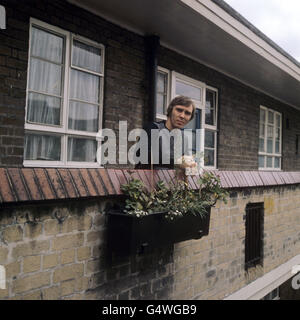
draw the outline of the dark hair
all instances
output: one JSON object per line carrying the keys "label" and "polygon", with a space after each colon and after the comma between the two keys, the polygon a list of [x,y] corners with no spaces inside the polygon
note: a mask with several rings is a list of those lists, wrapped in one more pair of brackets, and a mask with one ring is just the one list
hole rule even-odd
{"label": "dark hair", "polygon": [[193,107],[192,115],[190,120],[192,120],[194,116],[195,110],[195,105],[191,98],[184,96],[177,96],[171,101],[167,109],[167,116],[169,117],[171,114],[173,109],[176,105],[180,105],[188,107],[191,106]]}

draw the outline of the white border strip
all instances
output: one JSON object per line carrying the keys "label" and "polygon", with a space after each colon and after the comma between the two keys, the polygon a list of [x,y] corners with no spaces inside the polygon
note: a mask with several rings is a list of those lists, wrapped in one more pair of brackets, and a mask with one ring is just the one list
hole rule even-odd
{"label": "white border strip", "polygon": [[0,29],[6,29],[6,11],[4,6],[0,5]]}
{"label": "white border strip", "polygon": [[285,263],[276,268],[239,290],[227,297],[223,300],[259,300],[286,281],[294,276],[293,272],[292,274],[293,267],[300,264],[300,255],[297,255]]}

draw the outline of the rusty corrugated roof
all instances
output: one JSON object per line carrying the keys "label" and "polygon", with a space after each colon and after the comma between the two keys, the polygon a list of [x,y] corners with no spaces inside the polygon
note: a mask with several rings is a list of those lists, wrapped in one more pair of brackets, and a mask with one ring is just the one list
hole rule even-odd
{"label": "rusty corrugated roof", "polygon": [[[175,170],[154,170],[152,177],[150,170],[110,169],[76,169],[54,168],[0,168],[0,204],[9,203],[61,199],[69,199],[118,195],[122,194],[121,185],[129,181],[130,176],[141,180],[147,188],[151,188],[151,184],[161,180],[165,182],[167,186],[171,186],[176,179]],[[221,183],[224,188],[234,188],[255,187],[274,186],[292,184],[300,184],[300,172],[281,172],[247,171],[212,171],[220,177]],[[198,176],[189,176],[188,181],[191,188],[199,188]]]}

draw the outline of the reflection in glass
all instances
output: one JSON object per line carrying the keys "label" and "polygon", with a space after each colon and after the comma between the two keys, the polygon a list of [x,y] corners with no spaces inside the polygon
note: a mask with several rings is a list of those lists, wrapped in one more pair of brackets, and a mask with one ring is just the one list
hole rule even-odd
{"label": "reflection in glass", "polygon": [[274,167],[276,168],[280,168],[280,158],[279,157],[275,157],[274,163]]}
{"label": "reflection in glass", "polygon": [[176,82],[176,95],[183,95],[191,98],[192,99],[199,101],[201,101],[201,89],[197,87],[187,84],[178,80]]}
{"label": "reflection in glass", "polygon": [[166,91],[166,74],[164,73],[158,72],[157,77],[157,91],[160,93],[165,93]]}
{"label": "reflection in glass", "polygon": [[265,116],[266,114],[265,110],[261,109],[260,110],[260,121],[261,123],[265,123]]}
{"label": "reflection in glass", "polygon": [[160,114],[164,114],[165,112],[164,113],[165,100],[164,95],[160,93],[157,93],[156,98],[156,112]]}
{"label": "reflection in glass", "polygon": [[259,151],[264,152],[265,151],[264,140],[265,139],[259,138]]}
{"label": "reflection in glass", "polygon": [[214,148],[215,144],[214,137],[215,139],[215,135],[213,131],[205,130],[205,147],[210,148]]}
{"label": "reflection in glass", "polygon": [[209,125],[215,125],[215,114],[216,98],[216,94],[214,91],[208,90],[206,91],[206,95],[205,114],[205,123]]}
{"label": "reflection in glass", "polygon": [[195,131],[197,130],[195,129],[201,129],[201,110],[196,108],[194,117],[184,128],[185,130],[190,129],[188,130],[192,130],[192,154],[196,154],[197,160],[198,161],[200,161],[199,156],[200,158],[200,154],[199,154],[201,149],[200,142],[200,134],[201,134],[200,130]]}
{"label": "reflection in glass", "polygon": [[214,150],[206,149],[205,148],[204,157],[204,165],[207,166],[214,166]]}
{"label": "reflection in glass", "polygon": [[271,124],[275,123],[274,122],[274,112],[270,111],[268,111],[268,122]]}
{"label": "reflection in glass", "polygon": [[264,168],[265,166],[265,162],[264,164],[265,160],[265,156],[260,156],[258,157],[259,163],[259,168]]}
{"label": "reflection in glass", "polygon": [[267,157],[267,168],[272,168],[273,157]]}

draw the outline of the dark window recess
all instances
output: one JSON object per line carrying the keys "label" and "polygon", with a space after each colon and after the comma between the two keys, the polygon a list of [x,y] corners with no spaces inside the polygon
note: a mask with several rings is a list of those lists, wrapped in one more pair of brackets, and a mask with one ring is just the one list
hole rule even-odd
{"label": "dark window recess", "polygon": [[263,225],[264,207],[264,203],[251,203],[246,206],[246,226],[245,249],[245,269],[256,266],[256,265],[261,264],[262,266],[263,254]]}

